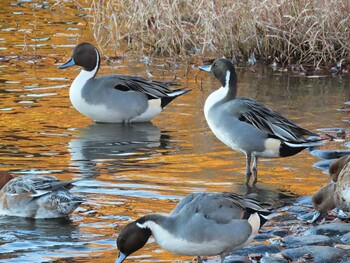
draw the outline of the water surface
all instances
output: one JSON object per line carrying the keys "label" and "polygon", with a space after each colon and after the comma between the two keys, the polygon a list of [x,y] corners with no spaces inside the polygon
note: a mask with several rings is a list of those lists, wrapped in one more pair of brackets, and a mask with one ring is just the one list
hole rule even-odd
{"label": "water surface", "polygon": [[[175,79],[184,87],[191,89],[190,93],[175,100],[152,123],[123,125],[97,124],[80,114],[72,107],[68,97],[70,83],[79,72],[78,68],[58,70],[57,66],[69,59],[73,47],[80,41],[93,41],[88,23],[88,9],[78,8],[75,2],[25,0],[21,1],[6,0],[0,2],[0,142],[0,168],[19,175],[33,173],[44,175],[51,174],[63,180],[81,179],[72,190],[88,199],[68,220],[36,220],[0,217],[0,262],[114,262],[117,255],[115,240],[119,231],[128,221],[153,212],[167,213],[175,206],[178,199],[195,191],[233,191],[244,194],[247,190],[244,185],[245,157],[241,154],[230,150],[214,137],[206,124],[202,109],[207,95],[219,85],[210,75],[199,73],[196,65],[188,72],[182,64],[178,68],[162,59],[155,60],[149,66],[139,57],[120,51],[119,55],[125,57],[107,64],[103,59],[100,74],[120,73],[147,77],[152,75],[154,79],[163,80]],[[312,78],[274,71],[266,66],[257,66],[250,69],[242,65],[238,67],[239,85],[239,95],[252,97],[280,112],[302,126],[316,132],[323,132],[330,128],[346,129],[349,133],[349,112],[343,103],[350,100],[349,76]],[[314,165],[321,159],[306,151],[287,159],[260,160],[258,188],[254,190],[264,199],[279,199],[283,193],[294,195],[309,195],[328,181],[327,175]],[[129,262],[145,262],[187,260],[192,258],[175,256],[162,250],[153,242],[130,258]],[[325,145],[322,149],[335,149],[348,150],[349,143],[342,140]],[[82,0],[82,7],[88,5]]]}

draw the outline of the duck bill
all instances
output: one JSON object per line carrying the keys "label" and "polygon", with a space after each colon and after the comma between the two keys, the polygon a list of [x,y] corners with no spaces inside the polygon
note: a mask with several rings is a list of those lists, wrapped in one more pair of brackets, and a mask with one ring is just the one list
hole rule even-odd
{"label": "duck bill", "polygon": [[116,259],[115,263],[121,263],[125,260],[127,256],[124,254],[120,252],[119,252],[117,260]]}
{"label": "duck bill", "polygon": [[203,71],[210,72],[211,72],[211,65],[202,65],[204,66],[200,66],[199,69]]}
{"label": "duck bill", "polygon": [[64,69],[69,67],[75,65],[75,62],[72,56],[67,62],[63,64],[58,67],[60,69]]}

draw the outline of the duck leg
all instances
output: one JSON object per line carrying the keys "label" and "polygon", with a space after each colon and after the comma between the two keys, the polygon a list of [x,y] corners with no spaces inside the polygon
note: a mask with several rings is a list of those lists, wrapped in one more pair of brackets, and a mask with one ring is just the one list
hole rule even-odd
{"label": "duck leg", "polygon": [[203,262],[200,256],[197,256],[197,263],[203,263]]}
{"label": "duck leg", "polygon": [[256,185],[257,181],[257,175],[258,157],[256,156],[254,156],[253,167],[252,166],[253,176],[253,182],[252,184],[253,186]]}
{"label": "duck leg", "polygon": [[224,263],[225,258],[226,254],[221,254],[220,257],[220,263]]}
{"label": "duck leg", "polygon": [[250,153],[246,153],[246,179],[245,184],[248,185],[249,185],[250,178],[252,173],[251,172],[250,166],[251,164],[251,155]]}

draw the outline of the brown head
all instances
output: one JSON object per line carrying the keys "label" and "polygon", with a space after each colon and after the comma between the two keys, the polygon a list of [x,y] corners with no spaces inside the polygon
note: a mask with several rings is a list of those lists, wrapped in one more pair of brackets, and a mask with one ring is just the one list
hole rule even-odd
{"label": "brown head", "polygon": [[315,209],[322,213],[324,213],[329,211],[335,208],[335,206],[334,197],[336,184],[332,182],[327,185],[323,187],[313,194],[312,198],[312,202]]}
{"label": "brown head", "polygon": [[12,175],[5,171],[0,171],[0,189],[2,189],[10,180],[14,178]]}
{"label": "brown head", "polygon": [[100,57],[98,51],[92,44],[85,42],[79,44],[74,48],[72,56],[67,62],[63,64],[57,68],[62,69],[75,65],[81,66],[84,70],[89,71],[93,71],[96,67],[100,65]]}
{"label": "brown head", "polygon": [[229,91],[228,95],[230,99],[234,99],[236,97],[237,89],[237,74],[234,67],[233,63],[229,60],[225,58],[219,58],[215,60],[211,66],[200,66],[199,69],[207,72],[211,72],[217,80],[221,83],[222,87],[228,87]]}
{"label": "brown head", "polygon": [[327,185],[323,187],[313,194],[312,198],[312,202],[315,209],[316,210],[312,219],[307,222],[312,223],[313,223],[317,221],[320,217],[324,217],[327,213],[329,211],[335,208],[336,207],[335,202],[335,194],[336,184],[332,182]]}
{"label": "brown head", "polygon": [[120,263],[124,261],[126,257],[140,249],[146,244],[148,240],[152,233],[150,229],[140,227],[139,223],[143,223],[145,219],[141,218],[136,221],[130,223],[123,228],[117,239],[117,246],[119,250],[119,254],[116,263]]}
{"label": "brown head", "polygon": [[336,183],[338,181],[338,177],[340,173],[345,166],[346,164],[350,162],[350,155],[346,155],[348,156],[344,156],[338,159],[331,164],[329,168],[329,174],[331,178],[332,181]]}

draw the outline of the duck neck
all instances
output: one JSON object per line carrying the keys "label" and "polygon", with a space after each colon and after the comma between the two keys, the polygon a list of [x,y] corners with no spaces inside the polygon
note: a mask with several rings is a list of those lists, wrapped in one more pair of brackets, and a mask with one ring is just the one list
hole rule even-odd
{"label": "duck neck", "polygon": [[84,68],[81,71],[77,77],[76,77],[71,86],[71,93],[73,89],[76,92],[80,93],[81,90],[88,80],[94,78],[97,73],[98,70],[100,65],[100,59],[98,51],[96,50],[97,57],[96,64],[93,70],[90,71]]}
{"label": "duck neck", "polygon": [[[166,249],[170,250],[170,248],[166,246],[168,242],[174,239],[176,239],[176,235],[174,234],[172,230],[177,228],[176,227],[176,219],[172,217],[164,215],[155,214],[149,215],[148,215],[140,219],[142,220],[137,225],[141,228],[146,228],[150,230],[156,241],[160,246]],[[144,221],[143,223],[141,222]]]}
{"label": "duck neck", "polygon": [[151,231],[154,224],[160,224],[166,217],[165,215],[155,214],[151,214],[144,216],[138,219],[137,222],[139,226],[139,227],[144,228],[149,228]]}
{"label": "duck neck", "polygon": [[227,91],[226,95],[223,100],[226,101],[228,101],[236,98],[237,92],[237,75],[235,70],[233,69],[232,71],[228,70],[226,73],[225,81],[222,84],[225,89],[227,89]]}

